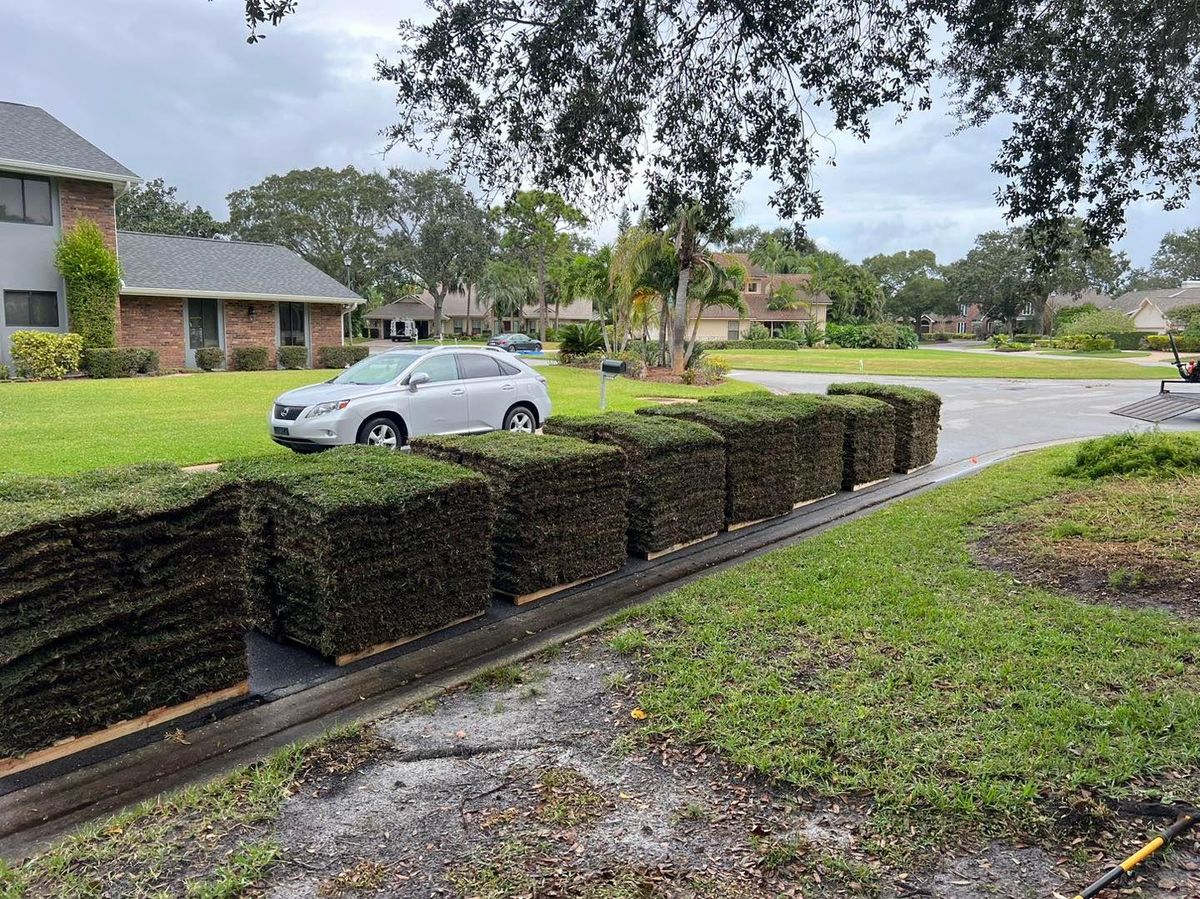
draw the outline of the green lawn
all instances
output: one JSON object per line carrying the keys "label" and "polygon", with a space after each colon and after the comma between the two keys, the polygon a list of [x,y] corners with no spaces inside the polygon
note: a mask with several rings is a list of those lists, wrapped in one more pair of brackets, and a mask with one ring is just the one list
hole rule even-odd
{"label": "green lawn", "polygon": [[1073,803],[1103,796],[1192,800],[1200,775],[1200,673],[1200,625],[1156,611],[1133,611],[1085,603],[1023,584],[971,564],[967,545],[987,518],[1081,485],[1053,474],[1070,450],[1061,448],[1018,459],[690,585],[627,617],[613,638],[613,647],[637,656],[646,678],[639,698],[652,730],[680,743],[717,747],[739,763],[822,796],[864,796],[878,804],[868,829],[903,851],[971,833],[1049,836]]}
{"label": "green lawn", "polygon": [[1102,359],[1059,360],[1040,358],[1026,354],[987,354],[925,349],[903,350],[853,349],[802,349],[798,351],[780,350],[710,351],[711,356],[723,358],[735,369],[747,369],[804,372],[922,376],[1072,379],[1160,379],[1174,376],[1174,369],[1164,366],[1151,367]]}
{"label": "green lawn", "polygon": [[[116,464],[150,461],[196,464],[282,450],[267,437],[266,414],[274,397],[283,391],[331,377],[332,372],[308,371],[255,372],[195,374],[149,378],[0,384],[0,470],[38,474],[59,474]],[[598,374],[587,370],[545,367],[538,370],[548,379],[555,414],[580,415],[598,411]],[[608,384],[608,408],[627,411],[646,404],[645,396],[693,396],[761,389],[732,381],[717,388],[695,388],[618,379]]]}

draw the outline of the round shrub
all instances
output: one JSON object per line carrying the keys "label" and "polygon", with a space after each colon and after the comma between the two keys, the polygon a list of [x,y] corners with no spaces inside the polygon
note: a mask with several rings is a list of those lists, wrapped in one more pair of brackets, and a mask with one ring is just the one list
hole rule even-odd
{"label": "round shrub", "polygon": [[157,351],[150,348],[120,347],[118,348],[92,348],[84,350],[82,367],[90,377],[98,379],[129,377],[135,374],[144,374],[159,371],[159,355]]}
{"label": "round shrub", "polygon": [[250,346],[234,348],[230,356],[233,370],[242,371],[261,371],[269,368],[270,354],[269,348],[264,346]]}
{"label": "round shrub", "polygon": [[1065,323],[1058,329],[1056,336],[1083,335],[1102,335],[1112,333],[1131,332],[1136,330],[1132,321],[1128,315],[1117,309],[1103,309],[1081,315]]}
{"label": "round shrub", "polygon": [[10,354],[18,376],[33,379],[60,379],[80,369],[84,341],[81,335],[41,331],[14,331],[10,338]]}
{"label": "round shrub", "polygon": [[294,346],[286,346],[279,349],[278,353],[279,367],[285,369],[302,369],[308,367],[308,351],[306,347]]}
{"label": "round shrub", "polygon": [[317,348],[317,361],[318,367],[328,369],[340,369],[345,368],[367,357],[369,350],[366,345],[334,345]]}
{"label": "round shrub", "polygon": [[195,351],[196,366],[203,371],[212,371],[223,366],[225,362],[225,353],[218,347],[205,347]]}

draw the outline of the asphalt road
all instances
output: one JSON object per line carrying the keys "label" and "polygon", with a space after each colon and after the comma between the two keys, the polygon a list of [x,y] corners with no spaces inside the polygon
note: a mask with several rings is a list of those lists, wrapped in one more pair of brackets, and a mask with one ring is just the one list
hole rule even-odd
{"label": "asphalt road", "polygon": [[[1158,381],[1085,381],[1014,379],[922,378],[819,374],[737,370],[731,377],[763,385],[777,392],[824,392],[830,383],[865,380],[893,384],[905,384],[935,391],[943,397],[942,428],[937,464],[958,461],[992,451],[1068,439],[1075,439],[1150,427],[1141,422],[1112,415],[1111,410],[1157,393]],[[1195,430],[1200,428],[1200,411],[1163,423],[1163,429]]]}

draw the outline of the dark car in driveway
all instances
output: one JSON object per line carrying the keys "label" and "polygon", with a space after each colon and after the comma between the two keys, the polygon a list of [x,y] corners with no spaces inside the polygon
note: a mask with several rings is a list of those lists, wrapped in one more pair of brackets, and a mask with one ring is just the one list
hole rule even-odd
{"label": "dark car in driveway", "polygon": [[505,333],[496,335],[489,339],[487,345],[505,350],[510,353],[525,352],[541,353],[543,348],[540,341],[521,333]]}

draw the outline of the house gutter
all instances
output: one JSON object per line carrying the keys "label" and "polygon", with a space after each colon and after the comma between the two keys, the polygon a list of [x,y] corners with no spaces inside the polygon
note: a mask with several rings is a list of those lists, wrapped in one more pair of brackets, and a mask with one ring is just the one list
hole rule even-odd
{"label": "house gutter", "polygon": [[119,293],[128,296],[235,300],[271,302],[286,302],[331,304],[354,307],[366,301],[362,298],[326,297],[230,291],[198,290],[175,288],[153,288],[132,286],[123,282]]}
{"label": "house gutter", "polygon": [[142,183],[143,179],[135,175],[124,175],[60,166],[48,165],[19,160],[0,158],[0,169],[18,173],[60,177],[80,180],[106,182],[113,185],[118,197],[127,192],[132,185]]}

